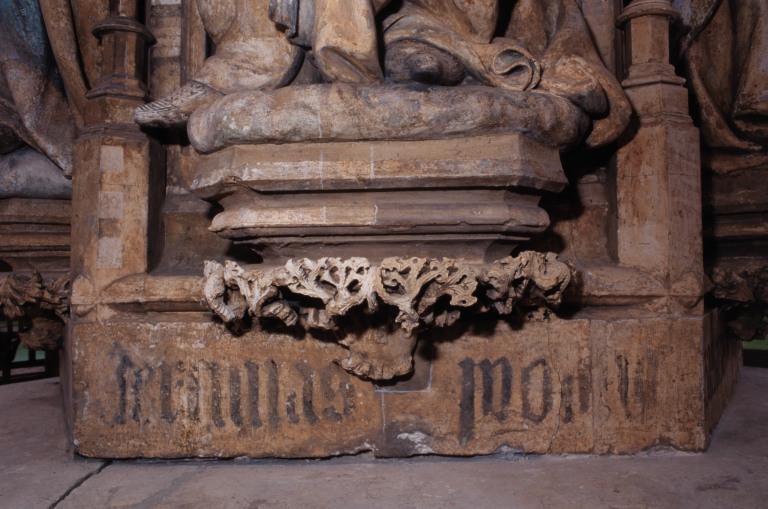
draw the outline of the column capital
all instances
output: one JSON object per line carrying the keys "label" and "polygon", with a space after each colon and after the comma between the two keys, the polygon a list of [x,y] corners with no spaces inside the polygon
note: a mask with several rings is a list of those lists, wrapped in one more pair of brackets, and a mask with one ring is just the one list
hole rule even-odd
{"label": "column capital", "polygon": [[679,12],[672,6],[670,0],[634,0],[631,4],[624,9],[617,19],[617,24],[619,28],[634,18],[650,16],[663,16],[673,20],[680,16]]}
{"label": "column capital", "polygon": [[687,101],[683,87],[685,80],[675,74],[675,69],[670,63],[670,20],[680,16],[669,0],[634,0],[617,19],[617,24],[626,26],[629,39],[630,65],[627,78],[622,83],[625,89],[650,88],[646,94],[654,90],[661,96],[647,104],[641,104],[641,101],[633,101],[636,110],[640,115],[651,112],[660,113],[659,109],[678,115],[687,116]]}

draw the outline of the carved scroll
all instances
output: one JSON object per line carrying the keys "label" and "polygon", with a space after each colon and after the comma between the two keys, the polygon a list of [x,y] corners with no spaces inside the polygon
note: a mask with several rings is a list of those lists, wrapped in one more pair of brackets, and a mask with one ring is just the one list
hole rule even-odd
{"label": "carved scroll", "polygon": [[[463,260],[412,257],[408,258],[386,258],[376,267],[364,258],[330,258],[289,260],[284,266],[262,271],[245,269],[230,260],[223,265],[214,261],[206,262],[204,272],[204,298],[211,310],[227,324],[238,325],[247,315],[255,319],[274,319],[289,327],[298,326],[334,332],[340,344],[350,349],[350,356],[340,364],[351,372],[373,379],[390,378],[407,373],[411,365],[411,354],[416,334],[427,327],[452,325],[465,312],[494,312],[509,316],[519,305],[526,308],[555,308],[560,304],[563,292],[571,280],[571,267],[557,260],[556,254],[527,251],[515,257],[508,257],[488,265],[473,265]],[[381,332],[376,339],[369,333],[357,336],[346,334],[343,321],[367,316],[387,306],[397,311],[394,321],[395,332]]]}

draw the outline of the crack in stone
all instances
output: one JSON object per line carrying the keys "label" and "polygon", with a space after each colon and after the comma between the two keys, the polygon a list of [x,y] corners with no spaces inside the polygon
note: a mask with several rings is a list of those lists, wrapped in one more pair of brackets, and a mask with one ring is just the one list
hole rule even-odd
{"label": "crack in stone", "polygon": [[112,461],[105,461],[99,468],[87,474],[79,479],[71,486],[56,500],[48,506],[48,509],[54,509],[60,504],[75,490],[81,486],[87,481],[93,477],[101,473],[105,469],[112,464]]}
{"label": "crack in stone", "polygon": [[200,469],[196,468],[190,471],[182,473],[173,479],[163,487],[148,496],[142,500],[134,504],[125,507],[125,509],[148,509],[158,507],[160,503],[166,501],[166,499],[191,479],[200,474],[204,474],[208,467],[204,467]]}

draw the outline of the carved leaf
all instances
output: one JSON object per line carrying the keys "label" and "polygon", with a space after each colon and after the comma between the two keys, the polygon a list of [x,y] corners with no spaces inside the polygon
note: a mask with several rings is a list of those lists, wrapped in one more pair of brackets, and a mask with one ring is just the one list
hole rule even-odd
{"label": "carved leaf", "polygon": [[5,275],[0,275],[0,305],[5,316],[12,319],[17,318],[23,315],[21,307],[28,301],[25,297],[24,285],[18,279],[15,274],[10,273]]}
{"label": "carved leaf", "polygon": [[204,265],[204,284],[203,293],[205,301],[214,313],[221,318],[224,322],[229,324],[234,323],[242,319],[245,313],[244,297],[237,291],[231,291],[227,286],[225,279],[225,267],[218,262],[210,261],[206,261]]}
{"label": "carved leaf", "polygon": [[516,257],[507,257],[491,264],[479,278],[487,287],[485,295],[499,314],[510,314],[518,302],[522,302],[529,306],[557,307],[561,303],[564,290],[570,284],[572,272],[569,266],[559,261],[554,253],[540,253],[526,250]]}
{"label": "carved leaf", "polygon": [[449,305],[457,307],[470,307],[478,301],[474,294],[477,288],[477,280],[475,272],[470,266],[458,264],[454,259],[443,259],[435,263],[438,269],[438,273],[434,279],[427,287],[418,304],[418,311],[421,316],[443,296],[450,296]]}
{"label": "carved leaf", "polygon": [[416,330],[420,325],[449,326],[461,317],[461,309],[471,309],[482,297],[484,305],[474,308],[480,311],[494,308],[501,314],[510,314],[519,302],[532,307],[553,307],[558,306],[571,279],[571,269],[551,253],[525,252],[516,257],[507,257],[483,268],[473,266],[462,260],[409,257],[384,259],[378,267],[373,267],[366,258],[330,258],[289,260],[285,266],[266,271],[246,270],[232,261],[222,265],[216,262],[205,262],[204,297],[210,308],[227,323],[236,323],[248,313],[251,317],[277,319],[290,327],[299,323],[308,328],[339,330],[338,317],[345,316],[358,307],[360,313],[369,313],[377,308],[377,298],[399,310],[395,322],[400,325],[399,336],[379,329],[360,336],[359,331],[351,336],[339,333],[337,341],[349,350],[350,356],[341,365],[349,371],[366,378],[385,379],[407,373],[412,363],[412,349]]}
{"label": "carved leaf", "polygon": [[40,307],[44,309],[50,309],[63,321],[67,321],[69,310],[70,282],[70,278],[69,274],[65,274],[54,281],[46,287],[41,287],[40,298]]}
{"label": "carved leaf", "polygon": [[0,275],[0,307],[2,307],[3,314],[8,318],[15,319],[24,315],[23,305],[30,304],[38,302],[43,295],[43,289],[44,285],[43,280],[40,274],[35,272],[30,276],[26,276],[11,272],[4,275]]}
{"label": "carved leaf", "polygon": [[19,333],[19,338],[24,345],[33,350],[55,350],[59,348],[64,332],[64,323],[59,320],[52,320],[40,317],[36,317],[32,319],[32,326],[29,330]]}
{"label": "carved leaf", "polygon": [[337,258],[321,258],[317,262],[304,258],[296,262],[289,260],[286,266],[289,276],[286,286],[292,291],[296,293],[321,300],[330,314],[335,315],[343,314],[349,309],[367,300],[372,288],[372,275],[369,261],[364,258],[357,257],[344,260]]}
{"label": "carved leaf", "polygon": [[[236,291],[242,298],[249,314],[253,316],[258,316],[263,306],[278,295],[278,289],[273,283],[273,279],[270,275],[266,275],[257,270],[245,270],[233,261],[226,261],[224,267],[223,276],[226,287]],[[238,299],[237,306],[241,305]]]}
{"label": "carved leaf", "polygon": [[409,258],[387,258],[382,261],[374,287],[378,296],[383,302],[397,307],[399,311],[396,321],[401,327],[410,332],[416,329],[419,324],[419,314],[416,309],[417,302],[424,287],[440,275],[440,268],[438,262],[434,260],[413,257]]}
{"label": "carved leaf", "polygon": [[25,313],[25,305],[34,306],[38,309],[52,310],[57,316],[58,320],[37,316],[32,319],[32,327],[28,330],[19,333],[20,340],[30,348],[36,350],[54,350],[59,347],[69,310],[69,275],[64,275],[50,283],[46,283],[40,273],[35,271],[30,275],[25,275],[10,273],[0,275],[0,309],[5,317],[15,319],[22,317]]}

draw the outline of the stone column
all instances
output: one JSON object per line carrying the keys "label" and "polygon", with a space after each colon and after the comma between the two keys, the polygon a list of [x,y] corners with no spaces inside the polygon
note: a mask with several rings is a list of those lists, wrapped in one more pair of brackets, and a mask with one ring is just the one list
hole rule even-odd
{"label": "stone column", "polygon": [[162,179],[162,168],[152,168],[150,163],[163,162],[162,154],[150,155],[161,148],[138,129],[132,119],[134,109],[148,98],[145,76],[146,45],[154,42],[154,37],[140,21],[137,0],[119,0],[111,3],[109,16],[94,26],[93,35],[102,41],[102,74],[87,95],[89,102],[86,115],[86,127],[76,142],[73,203],[73,302],[76,314],[95,302],[98,291],[117,279],[126,275],[146,272],[150,266],[153,224],[159,224],[152,217],[155,205],[160,201],[155,194],[162,191],[162,186],[152,184],[152,178]]}
{"label": "stone column", "polygon": [[701,297],[703,279],[701,223],[701,199],[699,134],[688,114],[688,95],[683,79],[677,76],[669,62],[669,21],[677,15],[669,0],[634,0],[622,13],[618,21],[627,27],[630,37],[630,64],[628,76],[623,85],[637,114],[637,127],[633,138],[619,150],[617,161],[617,192],[618,214],[617,252],[620,265],[638,268],[658,279],[666,286],[670,310],[675,310],[677,304],[690,309]]}

